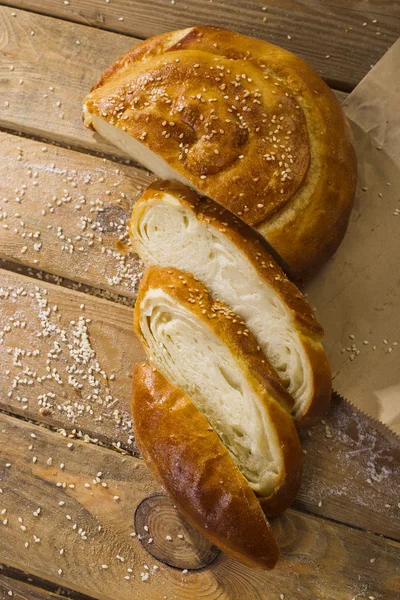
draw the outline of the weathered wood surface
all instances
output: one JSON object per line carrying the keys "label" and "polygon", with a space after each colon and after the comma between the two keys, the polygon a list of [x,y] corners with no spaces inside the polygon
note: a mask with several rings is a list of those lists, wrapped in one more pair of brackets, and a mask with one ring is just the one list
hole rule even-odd
{"label": "weathered wood surface", "polygon": [[327,414],[323,421],[308,432],[301,432],[301,441],[305,455],[303,481],[295,506],[331,519],[355,525],[363,529],[380,533],[394,539],[400,540],[399,500],[396,496],[396,489],[400,489],[400,441],[392,434],[384,435],[380,430],[384,427],[377,424],[347,403],[334,397]]}
{"label": "weathered wood surface", "polygon": [[135,362],[144,359],[144,354],[133,332],[131,308],[48,283],[40,283],[31,278],[0,270],[0,408],[53,426],[101,440],[106,443],[128,448],[132,447],[132,431],[130,405],[131,375]]}
{"label": "weathered wood surface", "polygon": [[[135,511],[142,500],[160,493],[142,461],[76,441],[71,449],[57,434],[0,414],[0,446],[1,510],[7,509],[1,516],[0,554],[5,564],[29,571],[42,578],[103,600],[157,600],[164,597],[175,600],[200,599],[238,600],[243,598],[274,600],[283,594],[285,599],[296,600],[322,599],[343,600],[354,597],[365,600],[371,596],[388,600],[395,600],[400,589],[399,574],[399,543],[291,510],[273,523],[282,551],[282,557],[276,568],[270,573],[249,569],[222,554],[206,568],[183,573],[181,569],[172,569],[151,556],[152,543],[132,537]],[[183,522],[170,506],[168,523],[164,512],[150,520],[153,534],[171,555],[193,553],[193,547]],[[172,540],[165,540],[169,524]]]}
{"label": "weathered wood surface", "polygon": [[[40,283],[30,278],[0,270],[0,331],[3,341],[0,345],[0,409],[67,430],[72,435],[72,430],[118,448],[135,451],[131,433],[130,399],[131,393],[131,375],[135,362],[143,360],[144,355],[132,330],[132,309],[47,283]],[[311,435],[303,434],[303,446],[306,451],[304,481],[296,506],[308,511],[400,540],[397,490],[400,485],[400,461],[398,448],[373,429],[366,418],[352,413],[343,403],[333,402],[325,422],[312,430]],[[91,323],[83,323],[82,319],[90,319]],[[73,353],[70,348],[72,342],[75,349]],[[82,329],[87,326],[87,335]]]}
{"label": "weathered wood surface", "polygon": [[145,171],[131,166],[122,165],[100,158],[0,132],[0,178],[2,185],[0,200],[0,257],[83,283],[129,296],[134,297],[142,267],[137,255],[128,252],[126,226],[134,202],[144,189],[154,178]]}
{"label": "weathered wood surface", "polygon": [[[87,150],[102,152],[121,158],[127,158],[122,151],[109,144],[83,125],[81,108],[83,99],[104,69],[117,57],[139,41],[132,38],[22,11],[16,11],[0,6],[0,50],[3,56],[0,66],[0,75],[2,82],[0,89],[0,126],[12,131],[22,132]],[[339,92],[339,99],[343,101],[344,95]]]}
{"label": "weathered wood surface", "polygon": [[62,596],[49,592],[28,584],[2,575],[0,570],[0,600],[61,600]]}
{"label": "weathered wood surface", "polygon": [[122,153],[83,126],[81,108],[83,99],[104,69],[117,57],[135,44],[137,40],[124,36],[62,21],[23,11],[15,11],[9,8],[0,6],[0,50],[2,54],[0,73],[2,84],[0,88],[0,126],[11,130],[20,131],[90,150],[104,152],[121,157],[126,156]]}
{"label": "weathered wood surface", "polygon": [[322,0],[277,0],[270,2],[263,0],[242,0],[234,2],[219,0],[145,0],[113,0],[108,3],[104,0],[78,0],[50,2],[46,0],[5,0],[5,4],[76,22],[143,38],[170,30],[187,27],[197,24],[210,23],[231,28],[245,34],[271,41],[297,54],[306,60],[326,79],[340,89],[351,90],[395,41],[400,33],[400,16],[397,2],[393,0],[382,2],[352,0],[327,3]]}
{"label": "weathered wood surface", "polygon": [[[221,555],[209,568],[183,574],[180,569],[205,564],[214,556],[212,549],[188,528],[183,543],[176,535],[186,527],[165,497],[158,496],[147,506],[161,506],[149,516],[155,540],[149,545],[143,519],[135,519],[147,549],[180,571],[154,559],[132,534],[135,510],[142,499],[160,492],[140,460],[75,440],[77,436],[135,453],[129,410],[132,366],[144,356],[132,331],[132,309],[105,300],[0,270],[0,408],[62,430],[63,436],[0,413],[0,512],[0,558],[6,563],[100,600],[213,598],[235,600],[246,598],[304,600],[395,599],[399,594],[399,543],[292,510],[274,523],[284,557],[273,573],[254,572]],[[8,0],[2,3],[62,18],[66,21],[0,6],[0,79],[0,126],[85,150],[105,152],[120,159],[126,157],[84,127],[81,121],[81,99],[112,60],[139,41],[131,36],[141,37],[202,22],[214,22],[279,44],[307,59],[329,82],[350,90],[399,35],[398,3],[338,0],[333,7],[317,0],[237,3],[189,1],[90,0],[49,2],[41,0]],[[0,255],[19,263],[29,275],[34,267],[75,281],[71,286],[86,284],[134,297],[136,266],[130,272],[130,255],[120,254],[115,245],[124,232],[126,217],[142,186],[151,181],[144,170],[2,133],[0,137],[0,176],[2,180],[0,234]],[[398,445],[387,440],[368,419],[335,400],[324,422],[302,437],[305,459],[304,481],[295,508],[400,540],[398,493],[400,485]],[[13,581],[15,597],[46,600],[57,596]],[[0,570],[0,596],[8,591]],[[117,31],[126,35],[91,28],[86,25]],[[174,540],[164,540],[169,526]]]}

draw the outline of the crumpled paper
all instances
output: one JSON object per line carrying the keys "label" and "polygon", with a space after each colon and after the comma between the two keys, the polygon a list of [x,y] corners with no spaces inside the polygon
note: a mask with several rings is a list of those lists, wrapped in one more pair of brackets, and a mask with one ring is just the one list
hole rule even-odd
{"label": "crumpled paper", "polygon": [[353,131],[358,161],[358,184],[354,207],[347,233],[338,251],[304,290],[312,306],[317,308],[317,315],[325,330],[324,345],[332,368],[334,389],[367,414],[389,426],[395,433],[400,434],[400,39],[392,47],[346,99],[343,106]]}

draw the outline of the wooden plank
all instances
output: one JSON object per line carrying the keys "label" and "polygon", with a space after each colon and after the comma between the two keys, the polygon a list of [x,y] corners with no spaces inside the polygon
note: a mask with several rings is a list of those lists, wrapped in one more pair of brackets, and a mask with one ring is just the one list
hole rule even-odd
{"label": "wooden plank", "polygon": [[[65,430],[74,437],[73,431],[134,452],[135,448],[131,435],[130,410],[131,373],[135,362],[143,359],[143,354],[133,333],[131,309],[47,283],[41,283],[26,277],[0,270],[0,280],[3,291],[0,295],[0,333],[4,331],[0,345],[0,408]],[[397,491],[400,486],[399,450],[370,425],[367,419],[354,413],[343,403],[334,401],[324,423],[312,430],[311,435],[303,434],[303,446],[306,452],[303,484],[297,502],[299,508],[400,540],[400,522],[396,518],[398,507]],[[82,335],[77,335],[81,318],[89,318],[87,353],[95,352],[89,361],[80,365],[82,372],[76,379],[83,387],[78,389],[74,380],[69,380],[67,370],[76,369],[75,355],[71,356],[69,345],[76,338],[78,349],[83,342]],[[96,361],[106,377],[96,374],[94,383],[85,378]],[[44,299],[51,310],[42,325],[40,307]],[[45,337],[36,335],[52,329],[54,325],[60,329]],[[100,400],[86,398],[94,391]],[[57,372],[63,381],[63,385],[57,384]],[[46,364],[49,352],[52,358],[50,364]],[[28,355],[35,348],[37,356]]]}
{"label": "wooden plank", "polygon": [[0,127],[23,132],[91,150],[126,158],[124,154],[105,142],[97,135],[85,128],[82,122],[82,100],[101,73],[114,59],[137,43],[135,39],[66,22],[23,11],[16,11],[0,5],[0,49],[2,53],[0,68],[1,85],[0,90]]}
{"label": "wooden plank", "polygon": [[[2,82],[0,89],[0,126],[9,130],[19,131],[87,150],[106,153],[121,158],[127,158],[123,152],[101,139],[98,135],[83,126],[81,110],[82,100],[101,73],[115,58],[139,41],[132,38],[22,11],[16,11],[0,6],[0,46],[3,56],[0,66],[0,75]],[[27,34],[34,31],[34,35]]]}
{"label": "wooden plank", "polygon": [[[76,441],[72,449],[57,434],[0,414],[0,472],[2,491],[0,501],[7,525],[1,523],[0,552],[5,564],[29,571],[35,575],[102,600],[168,599],[181,600],[188,598],[274,600],[280,596],[301,600],[312,598],[343,600],[354,597],[366,599],[371,596],[394,600],[399,589],[399,543],[291,510],[273,523],[282,551],[282,558],[275,569],[268,573],[247,568],[222,554],[205,568],[184,573],[152,557],[153,548],[163,544],[172,561],[179,555],[192,560],[194,550],[184,523],[168,501],[160,497],[155,505],[154,495],[160,493],[142,462],[130,457],[120,457],[114,452]],[[159,508],[148,513],[148,521],[153,544],[131,536],[137,508],[146,505],[149,497],[151,506]],[[172,540],[164,540],[169,526]],[[182,541],[176,535],[181,532],[185,535]]]}
{"label": "wooden plank", "polygon": [[137,255],[129,252],[126,222],[130,215],[134,201],[154,178],[146,171],[118,164],[99,158],[0,132],[0,178],[2,182],[2,193],[0,199],[0,257],[67,278],[135,298],[138,281],[143,267]]}
{"label": "wooden plank", "polygon": [[144,359],[144,354],[133,332],[131,308],[51,284],[38,282],[30,278],[4,271],[0,271],[0,394],[0,408],[63,429],[70,433],[74,430],[80,435],[101,440],[107,444],[131,448],[133,441],[130,410],[131,374],[135,362]]}
{"label": "wooden plank", "polygon": [[377,2],[366,0],[361,3],[356,0],[328,3],[315,0],[304,0],[300,2],[289,0],[228,2],[223,0],[175,0],[168,2],[157,0],[130,0],[114,0],[108,3],[103,0],[83,0],[67,2],[49,2],[45,0],[5,0],[7,5],[26,9],[80,23],[144,38],[166,31],[187,27],[200,23],[210,23],[234,29],[242,33],[268,40],[297,54],[306,60],[326,79],[341,89],[351,90],[395,41],[400,33],[400,18],[396,1]]}
{"label": "wooden plank", "polygon": [[295,504],[296,507],[372,531],[400,540],[399,503],[393,490],[400,489],[400,448],[399,439],[392,434],[384,435],[381,427],[349,404],[334,397],[325,419],[309,432],[301,432],[300,436],[305,457],[302,487]]}
{"label": "wooden plank", "polygon": [[62,596],[41,589],[23,582],[4,576],[0,573],[0,600],[7,600],[60,600]]}
{"label": "wooden plank", "polygon": [[98,288],[55,275],[38,269],[23,265],[0,258],[0,268],[9,271],[32,278],[39,281],[39,285],[43,281],[94,296],[95,297],[113,301],[123,305],[133,307],[135,303],[134,297],[123,296],[115,292]]}

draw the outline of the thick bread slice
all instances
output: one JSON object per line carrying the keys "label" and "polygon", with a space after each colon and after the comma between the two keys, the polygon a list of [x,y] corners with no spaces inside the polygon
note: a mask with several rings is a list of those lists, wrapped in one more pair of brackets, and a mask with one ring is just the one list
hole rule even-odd
{"label": "thick bread slice", "polygon": [[220,302],[211,299],[206,288],[192,276],[172,268],[148,267],[141,282],[134,313],[135,330],[154,366],[172,383],[188,394],[197,408],[202,412],[218,435],[252,488],[261,498],[266,515],[278,514],[287,508],[293,501],[300,484],[302,463],[302,451],[293,421],[288,413],[280,404],[290,403],[291,398],[280,384],[279,379],[263,354],[255,339],[237,315]]}
{"label": "thick bread slice", "polygon": [[217,27],[201,25],[156,36],[141,43],[114,62],[103,74],[84,101],[84,122],[162,178],[172,179],[188,184],[219,203],[259,230],[289,266],[291,275],[297,279],[307,278],[334,253],[345,233],[353,202],[356,182],[356,161],[350,128],[335,96],[322,79],[300,58],[272,44]]}
{"label": "thick bread slice", "polygon": [[178,388],[170,384],[165,377],[149,364],[136,364],[134,375],[133,396],[133,413],[136,441],[145,461],[153,473],[191,524],[226,553],[252,567],[273,568],[279,557],[279,551],[274,535],[255,495],[207,420],[196,408],[188,396]]}
{"label": "thick bread slice", "polygon": [[321,343],[323,332],[306,300],[294,284],[290,282],[266,249],[262,238],[249,226],[211,200],[201,198],[191,189],[178,183],[158,182],[148,188],[134,207],[129,227],[133,247],[145,263],[175,267],[191,273],[204,284],[215,298],[219,298],[244,320],[295,401],[290,411],[298,427],[309,427],[321,418],[328,406],[331,395],[331,375],[329,365]]}

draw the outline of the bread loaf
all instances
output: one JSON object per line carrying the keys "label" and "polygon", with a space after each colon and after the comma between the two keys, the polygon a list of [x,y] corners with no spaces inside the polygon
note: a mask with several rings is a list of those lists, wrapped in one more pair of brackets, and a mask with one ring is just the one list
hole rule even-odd
{"label": "bread loaf", "polygon": [[292,399],[284,389],[254,338],[240,318],[222,303],[211,299],[205,287],[191,275],[177,270],[148,267],[141,282],[134,312],[135,330],[152,364],[173,384],[188,394],[195,405],[204,415],[229,452],[252,489],[260,498],[263,508],[267,515],[275,515],[286,509],[293,501],[301,481],[302,451],[293,421],[281,404],[291,405]]}
{"label": "bread loaf", "polygon": [[134,207],[129,227],[133,247],[145,263],[175,267],[191,273],[205,285],[214,297],[221,300],[243,319],[280,377],[283,385],[295,401],[288,409],[299,427],[309,427],[320,419],[326,410],[331,396],[331,373],[321,342],[323,331],[303,295],[288,279],[265,248],[262,239],[253,229],[211,200],[202,199],[193,191],[180,183],[160,182],[150,186]]}
{"label": "bread loaf", "polygon": [[147,363],[136,365],[134,376],[133,399],[133,415],[137,445],[152,472],[168,492],[179,509],[189,522],[226,553],[253,567],[272,568],[278,559],[279,551],[273,532],[254,493],[205,417],[197,410],[187,394],[170,384],[163,375]]}
{"label": "bread loaf", "polygon": [[213,26],[199,26],[150,38],[129,51],[107,69],[84,102],[84,122],[161,178],[173,179],[189,185],[224,206],[260,231],[288,265],[291,275],[297,278],[307,278],[336,250],[346,230],[355,192],[356,166],[351,133],[337,99],[318,75],[298,57],[269,43]]}

